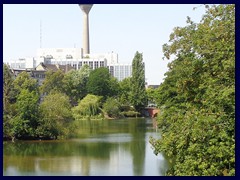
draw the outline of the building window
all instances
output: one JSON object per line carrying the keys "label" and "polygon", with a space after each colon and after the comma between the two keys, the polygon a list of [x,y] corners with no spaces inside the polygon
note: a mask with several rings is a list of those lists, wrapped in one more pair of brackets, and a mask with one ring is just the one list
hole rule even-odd
{"label": "building window", "polygon": [[77,64],[73,64],[73,67],[76,71],[77,67]]}
{"label": "building window", "polygon": [[99,65],[97,61],[95,61],[94,64],[95,69],[99,67]]}
{"label": "building window", "polygon": [[104,62],[102,61],[100,61],[100,67],[104,67]]}
{"label": "building window", "polygon": [[93,69],[93,62],[89,62],[89,65],[90,69]]}
{"label": "building window", "polygon": [[108,69],[109,67],[109,72],[113,77],[114,75],[114,66],[109,66]]}
{"label": "building window", "polygon": [[82,66],[82,62],[79,62],[78,64],[78,68],[79,70]]}

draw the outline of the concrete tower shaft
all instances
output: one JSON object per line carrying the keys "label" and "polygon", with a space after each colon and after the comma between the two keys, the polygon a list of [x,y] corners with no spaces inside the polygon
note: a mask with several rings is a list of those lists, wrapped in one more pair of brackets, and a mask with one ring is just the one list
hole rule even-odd
{"label": "concrete tower shaft", "polygon": [[89,32],[89,17],[88,15],[93,5],[94,4],[79,4],[80,7],[83,13],[83,53],[86,54],[90,54]]}

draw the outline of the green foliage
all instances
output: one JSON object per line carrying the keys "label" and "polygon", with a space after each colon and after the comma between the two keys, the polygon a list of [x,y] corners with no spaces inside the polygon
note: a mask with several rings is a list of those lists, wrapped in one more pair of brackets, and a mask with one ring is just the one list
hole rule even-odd
{"label": "green foliage", "polygon": [[97,116],[101,112],[100,108],[101,102],[100,104],[101,98],[100,96],[97,96],[89,94],[81,100],[78,105],[78,106],[72,108],[72,113],[74,118],[77,119],[81,119],[87,117]]}
{"label": "green foliage", "polygon": [[46,76],[41,87],[40,88],[41,92],[43,93],[47,93],[47,95],[51,91],[63,92],[63,83],[64,73],[60,70],[59,70],[55,72],[51,71],[48,71],[46,72]]}
{"label": "green foliage", "polygon": [[121,116],[122,115],[125,117],[137,117],[141,114],[140,113],[135,111],[129,110],[131,111],[125,111],[121,112]]}
{"label": "green foliage", "polygon": [[117,97],[119,93],[120,90],[120,86],[118,81],[117,78],[111,76],[110,79],[109,87],[110,89],[110,97]]}
{"label": "green foliage", "polygon": [[119,94],[119,100],[122,105],[131,105],[130,98],[131,98],[130,94],[131,96],[131,78],[129,77],[130,78],[126,78],[119,82],[119,89],[120,87]]}
{"label": "green foliage", "polygon": [[70,71],[64,76],[63,81],[64,92],[70,97],[72,102],[75,103],[80,99],[81,99],[87,95],[87,91],[86,86],[90,72],[90,68],[85,64],[80,70],[72,70]]}
{"label": "green foliage", "polygon": [[142,54],[138,52],[137,51],[132,62],[132,69],[131,88],[131,102],[134,107],[139,111],[141,108],[146,106],[147,102],[147,97],[145,87],[145,70],[143,61]]}
{"label": "green foliage", "polygon": [[25,71],[21,73],[14,79],[14,77],[10,70],[7,66],[4,66],[4,101],[5,105],[4,114],[4,137],[21,138],[26,138],[35,136],[35,130],[38,124],[38,108],[39,94],[37,81],[31,78],[29,74]]}
{"label": "green foliage", "polygon": [[64,94],[57,92],[53,93],[51,93],[45,97],[43,102],[40,105],[40,110],[41,114],[40,125],[37,130],[40,137],[47,138],[52,138],[56,139],[62,136],[66,136],[69,132],[68,131],[68,127],[71,121],[72,121],[71,106],[69,102],[69,98]]}
{"label": "green foliage", "polygon": [[4,113],[7,113],[9,110],[10,103],[11,99],[15,98],[13,97],[11,97],[13,86],[14,76],[10,69],[9,68],[6,64],[4,64],[3,69],[3,107]]}
{"label": "green foliage", "polygon": [[12,119],[14,115],[12,110],[12,101],[17,98],[14,95],[13,87],[14,75],[6,64],[4,64],[3,67],[3,137],[5,138],[10,137],[10,131],[11,127],[10,123],[11,117]]}
{"label": "green foliage", "polygon": [[157,90],[152,88],[148,88],[147,90],[146,88],[147,100],[148,98],[148,103],[154,103],[155,104],[156,103],[157,95]]}
{"label": "green foliage", "polygon": [[169,60],[173,54],[175,58],[169,65],[169,70],[166,74],[165,80],[156,91],[158,92],[157,103],[161,108],[160,115],[158,119],[158,125],[161,129],[162,133],[162,138],[158,140],[152,138],[150,141],[154,147],[155,153],[164,152],[172,159],[172,167],[168,170],[168,175],[235,175],[235,5],[214,5],[207,8],[206,13],[199,24],[196,24],[188,17],[187,21],[188,25],[182,28],[176,27],[170,37],[169,43],[163,46],[164,56]]}
{"label": "green foliage", "polygon": [[34,79],[30,77],[30,75],[25,71],[22,72],[18,75],[14,81],[14,88],[17,92],[18,95],[22,89],[26,89],[30,91],[30,92],[34,91],[38,91],[38,85],[37,80]]}
{"label": "green foliage", "polygon": [[39,113],[38,109],[39,95],[34,91],[31,92],[27,89],[22,89],[20,93],[17,98],[16,106],[17,110],[17,115],[13,118],[10,120],[11,128],[11,135],[19,139],[20,138],[32,137],[36,136],[36,132],[35,131],[38,125],[38,117]]}
{"label": "green foliage", "polygon": [[120,104],[116,99],[112,98],[108,98],[104,104],[103,105],[103,110],[108,116],[112,118],[116,118],[120,116]]}
{"label": "green foliage", "polygon": [[123,107],[123,104],[120,108],[121,113],[120,114],[125,117],[136,117],[140,116],[140,113],[136,111],[136,109],[132,106],[124,105]]}
{"label": "green foliage", "polygon": [[112,79],[110,74],[107,68],[104,67],[98,68],[90,72],[89,79],[87,83],[87,89],[89,94],[91,94],[99,96],[103,96],[104,98],[113,96],[116,92],[116,90],[114,89],[116,85],[116,81]]}

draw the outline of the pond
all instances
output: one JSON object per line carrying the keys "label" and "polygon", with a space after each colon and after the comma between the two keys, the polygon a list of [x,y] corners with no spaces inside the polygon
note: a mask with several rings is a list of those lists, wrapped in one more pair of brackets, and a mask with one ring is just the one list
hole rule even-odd
{"label": "pond", "polygon": [[160,134],[154,126],[154,119],[144,118],[138,118],[134,119],[103,120],[85,121],[79,121],[79,134],[75,137],[67,140],[47,141],[26,141],[4,142],[3,147],[3,175],[6,176],[160,176],[164,175],[168,167],[167,159],[161,154],[156,156],[153,152],[149,139],[150,136],[157,138],[160,138]]}

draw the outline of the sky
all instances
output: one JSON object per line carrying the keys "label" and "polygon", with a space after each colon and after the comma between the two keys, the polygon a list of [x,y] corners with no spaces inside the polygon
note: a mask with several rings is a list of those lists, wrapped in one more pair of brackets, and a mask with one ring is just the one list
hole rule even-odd
{"label": "sky", "polygon": [[[163,59],[162,45],[169,42],[169,36],[173,31],[174,27],[182,27],[186,26],[187,15],[195,22],[199,23],[205,12],[204,5],[194,4],[94,4],[89,14],[90,48],[90,53],[105,53],[112,52],[118,53],[119,63],[132,63],[134,56],[137,51],[143,54],[143,60],[145,63],[145,74],[147,83],[153,85],[158,85],[164,81],[164,74],[168,71],[167,64],[171,61]],[[82,37],[83,15],[80,7],[76,4],[3,4],[3,61],[6,62],[13,59],[17,59],[25,57],[35,57],[38,48],[71,48],[75,47],[82,48]],[[194,6],[198,8],[193,10]]]}

